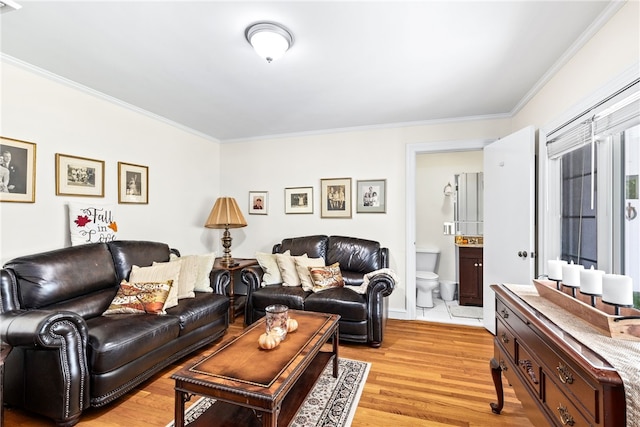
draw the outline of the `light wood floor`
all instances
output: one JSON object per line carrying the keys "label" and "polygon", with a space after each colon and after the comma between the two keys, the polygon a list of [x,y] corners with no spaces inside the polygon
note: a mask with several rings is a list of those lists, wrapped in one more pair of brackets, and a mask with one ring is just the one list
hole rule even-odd
{"label": "light wood floor", "polygon": [[[418,321],[390,320],[387,325],[385,339],[381,348],[375,349],[363,345],[341,344],[339,356],[373,363],[353,421],[353,427],[366,426],[454,426],[527,427],[533,425],[525,418],[522,406],[505,380],[505,405],[501,415],[492,414],[489,404],[496,401],[495,391],[490,373],[489,362],[493,354],[492,335],[483,328],[459,326]],[[184,359],[142,384],[139,388],[106,407],[84,411],[79,427],[121,426],[126,427],[164,426],[173,419],[174,392],[170,374],[190,359]],[[52,422],[29,415],[16,409],[7,409],[5,413],[5,427],[34,426],[52,426]],[[239,317],[237,322],[230,327],[227,336],[237,334],[243,324]],[[197,354],[209,354],[216,343]]]}

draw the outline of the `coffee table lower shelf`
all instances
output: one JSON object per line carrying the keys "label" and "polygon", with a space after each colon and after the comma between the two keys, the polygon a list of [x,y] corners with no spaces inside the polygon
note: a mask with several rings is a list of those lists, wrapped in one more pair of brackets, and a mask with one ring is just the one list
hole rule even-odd
{"label": "coffee table lower shelf", "polygon": [[[308,394],[312,389],[320,376],[333,357],[333,352],[319,352],[311,364],[300,377],[294,386],[289,392],[283,402],[278,418],[278,426],[288,426],[305,400]],[[216,402],[188,426],[198,427],[212,426],[225,427],[235,427],[239,426],[248,427],[262,427],[262,422],[251,409],[220,401]]]}

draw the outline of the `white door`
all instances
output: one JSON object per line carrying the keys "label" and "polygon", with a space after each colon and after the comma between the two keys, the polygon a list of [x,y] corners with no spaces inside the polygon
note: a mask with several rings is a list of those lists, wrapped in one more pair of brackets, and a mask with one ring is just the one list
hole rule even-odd
{"label": "white door", "polygon": [[499,283],[531,284],[535,273],[535,260],[531,257],[535,249],[535,129],[531,126],[492,143],[484,148],[484,240],[483,263],[483,315],[485,328],[495,334],[495,294],[488,286]]}

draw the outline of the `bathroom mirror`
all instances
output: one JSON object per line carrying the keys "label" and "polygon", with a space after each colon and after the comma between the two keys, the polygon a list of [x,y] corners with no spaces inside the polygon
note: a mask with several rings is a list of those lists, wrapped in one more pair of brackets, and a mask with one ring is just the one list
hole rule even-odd
{"label": "bathroom mirror", "polygon": [[456,192],[454,214],[454,218],[456,234],[475,236],[479,236],[483,235],[483,172],[475,173],[461,173],[455,175],[455,188]]}

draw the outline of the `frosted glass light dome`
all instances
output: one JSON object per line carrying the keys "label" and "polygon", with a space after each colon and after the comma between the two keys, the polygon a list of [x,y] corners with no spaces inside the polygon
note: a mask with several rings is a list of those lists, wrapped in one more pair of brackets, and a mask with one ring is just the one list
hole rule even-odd
{"label": "frosted glass light dome", "polygon": [[293,38],[290,32],[285,28],[279,24],[268,22],[261,22],[248,27],[245,33],[247,41],[250,43],[258,54],[269,62],[281,58],[284,54],[293,44]]}

